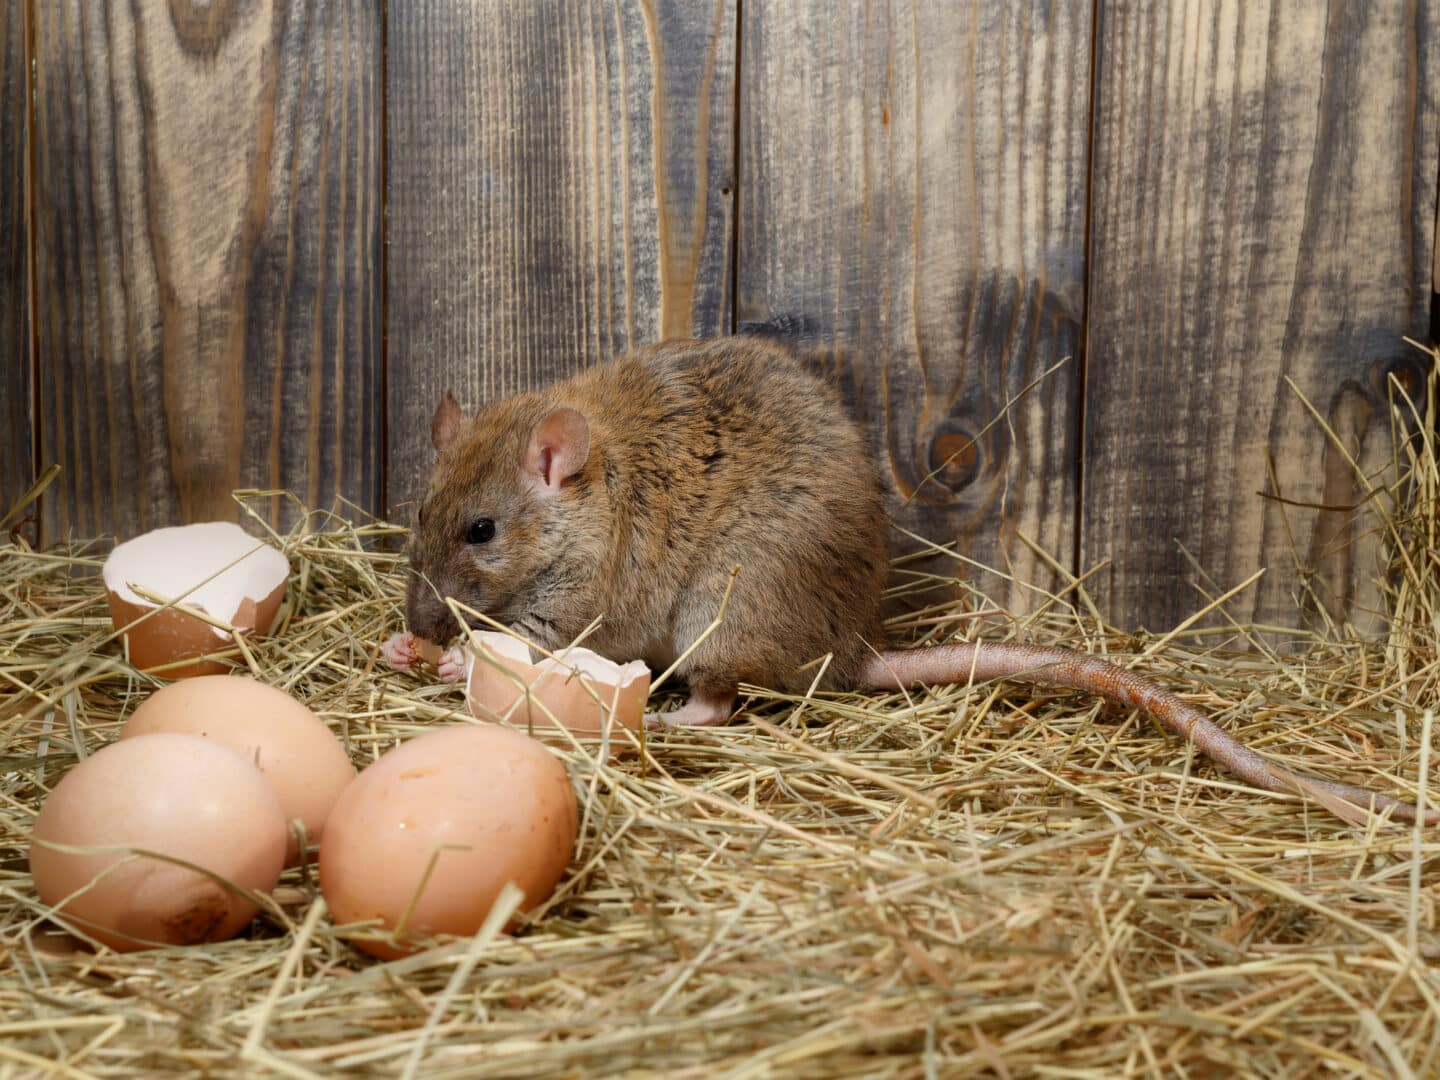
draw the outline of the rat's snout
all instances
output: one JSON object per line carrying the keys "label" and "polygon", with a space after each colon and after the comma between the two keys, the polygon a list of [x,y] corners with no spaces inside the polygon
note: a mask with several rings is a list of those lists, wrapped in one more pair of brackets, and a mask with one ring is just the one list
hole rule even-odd
{"label": "rat's snout", "polygon": [[462,629],[445,602],[445,597],[455,595],[445,589],[443,582],[435,582],[422,573],[416,572],[411,575],[407,588],[406,605],[406,624],[412,634],[438,644],[445,644]]}

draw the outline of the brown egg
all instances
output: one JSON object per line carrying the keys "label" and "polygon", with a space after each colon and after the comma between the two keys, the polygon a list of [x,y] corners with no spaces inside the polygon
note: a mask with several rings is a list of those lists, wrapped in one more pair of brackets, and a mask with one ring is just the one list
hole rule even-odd
{"label": "brown egg", "polygon": [[222,660],[200,660],[174,667],[164,666],[231,647],[231,635],[176,607],[164,608],[134,590],[136,585],[152,594],[198,610],[243,632],[268,633],[283,598],[289,574],[289,561],[283,553],[230,522],[209,522],[153,530],[114,547],[102,570],[113,624],[124,640],[132,663],[141,670],[159,668],[166,679],[226,672],[230,666]]}
{"label": "brown egg", "polygon": [[[277,795],[261,773],[228,746],[195,735],[165,733],[112,742],[68,771],[45,801],[35,821],[29,856],[31,873],[41,900],[86,934],[120,951],[217,941],[235,936],[259,910],[256,901],[195,869],[134,852],[137,848],[190,862],[242,890],[270,891],[281,873],[285,848],[285,820]],[[86,853],[58,850],[49,844],[102,849]]]}
{"label": "brown egg", "polygon": [[[330,809],[343,790],[357,774],[341,742],[318,716],[290,694],[243,675],[209,675],[182,680],[157,690],[136,708],[119,733],[121,739],[160,732],[182,732],[208,737],[227,745],[258,767],[276,789],[287,823],[301,822],[309,844],[317,843]],[[299,829],[289,828],[286,865],[300,862]]]}
{"label": "brown egg", "polygon": [[334,805],[322,838],[319,859],[319,883],[336,924],[378,920],[384,929],[401,933],[354,939],[355,945],[379,957],[392,958],[417,950],[437,935],[472,935],[479,929],[505,884],[513,880],[524,893],[523,911],[546,900],[564,873],[574,849],[578,824],[576,799],[564,767],[541,743],[509,728],[485,725],[446,728],[423,734],[391,750],[363,770]]}
{"label": "brown egg", "polygon": [[583,647],[574,647],[556,654],[563,664],[547,657],[532,665],[526,645],[502,632],[471,632],[471,647],[467,660],[467,705],[472,715],[487,721],[503,720],[520,728],[553,729],[557,721],[576,735],[600,735],[612,722],[635,731],[641,726],[652,673],[639,659],[621,666]]}

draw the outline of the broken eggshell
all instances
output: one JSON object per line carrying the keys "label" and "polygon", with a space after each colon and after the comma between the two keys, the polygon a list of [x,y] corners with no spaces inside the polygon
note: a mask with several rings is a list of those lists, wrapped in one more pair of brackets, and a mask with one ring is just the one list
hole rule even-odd
{"label": "broken eggshell", "polygon": [[613,722],[633,731],[641,728],[652,672],[643,661],[635,660],[621,666],[587,649],[577,646],[555,653],[561,664],[547,657],[532,664],[526,644],[502,632],[472,631],[466,658],[467,706],[475,718],[491,721],[503,720],[518,727],[554,730],[557,721],[574,735],[593,736],[605,733],[613,709]]}
{"label": "broken eggshell", "polygon": [[431,667],[438,667],[446,647],[426,639],[416,637],[414,641],[414,649],[416,654],[421,661]]}
{"label": "broken eggshell", "polygon": [[[102,567],[113,624],[126,643],[132,664],[145,671],[223,650],[231,644],[232,635],[177,607],[165,607],[135,592],[134,586],[205,614],[242,632],[268,632],[275,619],[289,579],[289,561],[283,553],[230,522],[210,522],[152,530],[115,547]],[[199,660],[158,672],[167,679],[227,672],[230,666],[220,660]]]}

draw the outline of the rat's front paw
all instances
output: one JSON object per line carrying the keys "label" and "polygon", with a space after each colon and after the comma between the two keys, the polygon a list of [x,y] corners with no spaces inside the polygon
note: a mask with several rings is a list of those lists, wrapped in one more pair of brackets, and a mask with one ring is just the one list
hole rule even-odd
{"label": "rat's front paw", "polygon": [[446,650],[439,658],[437,666],[439,676],[442,682],[455,682],[462,678],[466,671],[466,662],[463,649],[458,646]]}
{"label": "rat's front paw", "polygon": [[395,634],[382,645],[381,655],[392,669],[400,671],[411,671],[420,661],[416,637],[406,630]]}

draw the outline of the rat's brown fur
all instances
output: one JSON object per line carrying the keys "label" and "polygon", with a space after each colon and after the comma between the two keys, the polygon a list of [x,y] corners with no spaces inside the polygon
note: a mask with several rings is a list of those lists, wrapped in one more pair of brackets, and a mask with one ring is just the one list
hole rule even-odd
{"label": "rat's brown fur", "polygon": [[[1271,765],[1155,683],[1089,656],[1022,645],[960,644],[913,651],[885,651],[881,606],[887,575],[887,523],[879,480],[858,429],[829,390],[782,347],[754,337],[664,343],[586,370],[544,390],[494,402],[466,421],[450,398],[437,412],[433,432],[440,453],[410,549],[413,575],[407,598],[408,629],[420,637],[443,642],[457,630],[442,597],[449,596],[522,632],[544,648],[562,648],[603,615],[587,646],[620,662],[640,657],[655,668],[668,667],[715,619],[735,566],[741,567],[724,620],[679,667],[692,699],[677,715],[682,722],[709,723],[726,719],[741,681],[791,692],[810,686],[816,671],[798,669],[828,655],[821,688],[877,688],[1000,678],[1083,689],[1145,711],[1242,778],[1267,790],[1298,791],[1413,817],[1415,808],[1364,789],[1303,778]],[[495,520],[493,540],[467,543],[467,530],[481,517]]]}
{"label": "rat's brown fur", "polygon": [[[799,691],[814,677],[796,669],[833,651],[824,686],[851,686],[872,641],[881,640],[880,604],[886,577],[886,522],[879,487],[858,433],[829,391],[781,347],[754,339],[661,344],[589,369],[545,390],[491,403],[452,434],[436,465],[411,554],[415,571],[406,608],[411,631],[441,641],[455,629],[440,596],[448,595],[518,628],[549,649],[566,645],[602,613],[605,620],[585,644],[604,655],[666,667],[705,631],[716,615],[734,566],[740,567],[725,620],[678,669],[695,694],[732,694],[740,681]],[[591,428],[591,451],[580,472],[551,500],[529,494],[515,476],[532,429],[549,411],[562,405],[582,412]],[[463,542],[469,522],[483,516],[497,520],[497,537],[481,547]]]}

